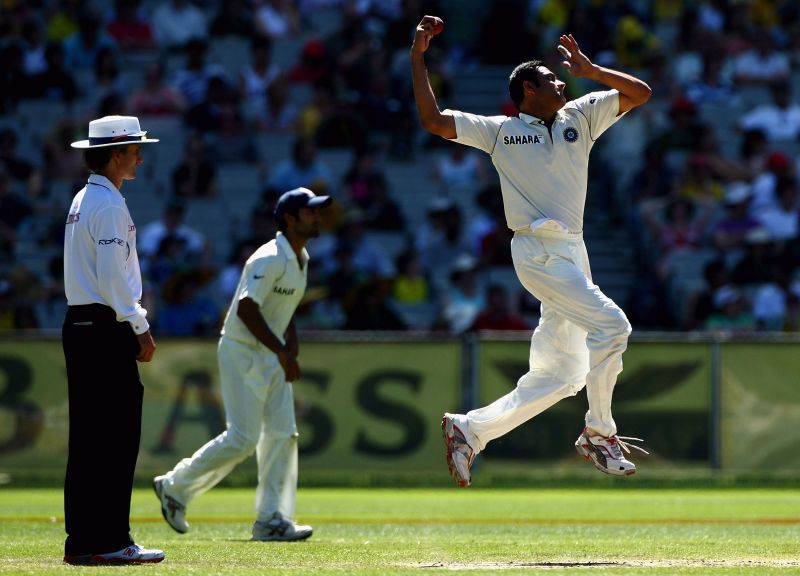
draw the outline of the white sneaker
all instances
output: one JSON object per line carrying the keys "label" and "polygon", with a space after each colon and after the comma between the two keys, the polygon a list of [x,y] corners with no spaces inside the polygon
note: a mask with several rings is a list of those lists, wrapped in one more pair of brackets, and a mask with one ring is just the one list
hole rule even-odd
{"label": "white sneaker", "polygon": [[631,447],[636,449],[645,454],[649,454],[646,450],[627,441],[643,441],[637,438],[613,436],[605,437],[598,435],[589,436],[586,428],[584,428],[575,443],[576,451],[587,460],[591,460],[597,469],[608,474],[623,476],[634,475],[637,467],[625,457],[622,450],[629,454]]}
{"label": "white sneaker", "polygon": [[465,436],[455,423],[452,414],[445,413],[442,420],[442,424],[443,438],[446,449],[446,458],[449,470],[451,476],[460,487],[468,487],[471,482],[471,475],[470,470],[475,457],[474,451],[467,442]]}
{"label": "white sneaker", "polygon": [[118,551],[109,553],[75,556],[64,556],[64,562],[77,565],[118,564],[132,564],[155,563],[161,562],[165,557],[163,550],[151,549],[146,549],[136,544],[131,545]]}
{"label": "white sneaker", "polygon": [[257,521],[253,524],[252,533],[252,539],[255,541],[297,541],[306,539],[312,535],[314,529],[310,526],[298,525],[289,519],[284,517],[280,512],[275,512],[272,517],[268,522],[263,522]]}
{"label": "white sneaker", "polygon": [[187,507],[171,496],[166,493],[164,476],[157,476],[153,481],[153,487],[155,492],[161,503],[161,510],[164,518],[171,528],[182,534],[188,532],[190,527],[185,518]]}

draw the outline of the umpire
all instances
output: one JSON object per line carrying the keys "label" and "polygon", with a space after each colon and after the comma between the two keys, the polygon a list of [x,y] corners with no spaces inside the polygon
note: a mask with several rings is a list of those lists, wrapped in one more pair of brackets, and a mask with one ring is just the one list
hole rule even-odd
{"label": "umpire", "polygon": [[134,116],[108,116],[89,122],[89,139],[71,143],[73,148],[83,149],[85,162],[90,172],[87,184],[73,199],[65,225],[64,267],[66,297],[69,305],[62,330],[62,338],[67,371],[70,427],[68,460],[64,490],[66,536],[64,561],[70,564],[131,564],[159,562],[165,558],[162,550],[146,550],[132,541],[129,523],[131,492],[140,439],[143,392],[136,361],[150,362],[156,348],[146,318],[147,312],[140,304],[142,285],[136,246],[136,229],[120,190],[124,182],[135,178],[138,165],[142,163],[141,149],[143,144],[159,142],[148,138]]}

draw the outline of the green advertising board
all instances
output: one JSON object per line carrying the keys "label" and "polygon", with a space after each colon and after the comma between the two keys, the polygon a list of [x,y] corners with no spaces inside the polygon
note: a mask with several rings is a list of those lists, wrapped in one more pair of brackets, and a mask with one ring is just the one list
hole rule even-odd
{"label": "green advertising board", "polygon": [[[302,470],[369,470],[397,466],[406,472],[440,470],[443,464],[443,451],[439,426],[442,412],[457,407],[460,393],[461,349],[459,341],[381,343],[373,342],[311,343],[301,344],[302,379],[295,384]],[[141,447],[137,470],[141,473],[164,472],[224,429],[224,415],[217,374],[216,341],[160,341],[154,362],[139,365],[145,389]],[[10,473],[63,470],[67,458],[68,418],[65,370],[60,342],[2,341],[0,347],[0,471]]]}
{"label": "green advertising board", "polygon": [[797,448],[800,443],[800,361],[797,343],[727,343],[722,346],[721,358],[720,427],[721,462],[722,469],[770,472],[777,470],[800,470],[800,459]]}
{"label": "green advertising board", "polygon": [[[710,346],[685,343],[653,343],[642,342],[630,344],[623,357],[624,367],[614,391],[613,414],[621,435],[643,438],[650,454],[649,460],[665,464],[672,462],[706,462],[709,457],[710,435]],[[583,425],[587,407],[586,394],[583,390],[574,397],[566,398],[505,436],[492,442],[483,454],[484,459],[524,460],[533,462],[576,458],[573,445]],[[479,354],[479,403],[484,406],[514,389],[518,379],[528,371],[529,342],[505,342],[482,342]]]}

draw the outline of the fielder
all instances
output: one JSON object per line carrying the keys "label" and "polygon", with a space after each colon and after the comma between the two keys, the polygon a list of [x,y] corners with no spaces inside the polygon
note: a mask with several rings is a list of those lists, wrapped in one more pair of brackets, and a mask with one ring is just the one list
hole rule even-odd
{"label": "fielder", "polygon": [[256,451],[258,467],[258,484],[256,492],[256,520],[252,528],[252,539],[259,541],[286,541],[307,539],[312,533],[312,527],[294,524],[298,468],[297,435],[291,383],[301,376],[297,359],[299,350],[293,315],[305,292],[309,257],[305,247],[308,240],[320,235],[320,209],[333,201],[329,196],[316,196],[308,189],[298,188],[284,193],[278,200],[275,211],[279,231],[274,239],[258,248],[245,263],[236,293],[227,314],[218,345],[218,358],[221,388],[226,411],[227,429],[165,474],[154,479],[154,489],[161,502],[163,516],[169,525],[179,533],[187,533],[186,507],[194,498],[216,485],[240,462]]}
{"label": "fielder", "polygon": [[610,88],[567,102],[564,93],[565,84],[539,60],[524,62],[511,72],[509,93],[519,112],[519,117],[481,116],[454,110],[440,111],[428,78],[424,57],[433,35],[442,29],[435,17],[425,15],[417,27],[411,51],[412,75],[416,104],[423,127],[430,132],[489,153],[500,178],[507,225],[514,232],[511,249],[515,270],[522,285],[542,303],[540,321],[531,339],[530,371],[520,378],[514,391],[487,406],[464,414],[444,414],[442,425],[450,474],[461,487],[470,485],[470,469],[476,455],[490,442],[586,386],[589,407],[584,428],[575,444],[576,450],[603,472],[618,475],[635,474],[635,466],[620,450],[630,451],[625,438],[618,437],[611,411],[611,398],[631,327],[623,311],[593,283],[582,235],[583,213],[587,187],[589,154],[595,140],[626,112],[648,101],[652,92],[648,85],[637,78],[593,64],[570,34],[559,37],[563,66],[575,77],[586,77]]}

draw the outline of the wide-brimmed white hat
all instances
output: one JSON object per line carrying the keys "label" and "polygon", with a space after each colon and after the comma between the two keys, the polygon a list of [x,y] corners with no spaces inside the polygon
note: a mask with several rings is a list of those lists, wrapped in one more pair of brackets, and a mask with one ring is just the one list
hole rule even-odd
{"label": "wide-brimmed white hat", "polygon": [[146,137],[147,132],[141,130],[138,118],[131,116],[123,116],[113,115],[94,120],[89,123],[88,140],[75,141],[70,145],[74,148],[85,149],[133,144],[152,143],[159,142],[159,140]]}

